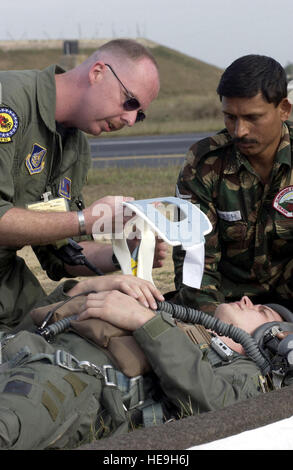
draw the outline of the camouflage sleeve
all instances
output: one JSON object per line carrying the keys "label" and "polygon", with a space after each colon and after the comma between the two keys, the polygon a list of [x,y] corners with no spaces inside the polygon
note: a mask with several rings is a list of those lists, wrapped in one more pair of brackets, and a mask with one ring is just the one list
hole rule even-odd
{"label": "camouflage sleeve", "polygon": [[182,282],[182,274],[185,252],[179,247],[175,247],[173,251],[173,259],[175,271],[175,285],[177,292],[174,302],[184,304],[211,313],[213,313],[218,304],[224,302],[224,297],[221,293],[221,276],[218,270],[218,264],[221,258],[221,252],[218,235],[217,212],[214,203],[214,198],[216,193],[219,171],[219,159],[212,156],[201,160],[196,157],[196,148],[194,145],[188,153],[185,161],[178,178],[176,190],[177,197],[188,199],[193,203],[199,205],[201,210],[207,215],[213,227],[212,232],[206,236],[205,251],[205,263],[201,289],[197,289],[186,286]]}

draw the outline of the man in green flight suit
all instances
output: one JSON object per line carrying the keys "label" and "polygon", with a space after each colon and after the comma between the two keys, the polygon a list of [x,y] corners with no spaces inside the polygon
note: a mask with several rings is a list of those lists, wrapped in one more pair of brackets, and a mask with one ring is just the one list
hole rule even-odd
{"label": "man in green flight suit", "polygon": [[185,252],[176,247],[173,254],[176,275],[175,282],[177,291],[174,297],[175,302],[191,306],[212,314],[220,303],[234,301],[244,295],[248,296],[256,303],[276,302],[291,307],[293,297],[293,126],[288,120],[291,112],[291,105],[287,98],[287,83],[285,71],[280,64],[270,57],[255,55],[248,55],[235,60],[222,75],[217,91],[221,100],[226,128],[214,136],[197,142],[190,148],[178,178],[176,195],[199,205],[201,210],[206,213],[214,229],[206,237],[204,270],[200,289],[191,281],[193,272],[189,272],[189,284],[185,283],[183,268]]}
{"label": "man in green flight suit", "polygon": [[[131,126],[145,118],[144,112],[159,92],[159,77],[156,61],[146,48],[135,41],[118,38],[103,45],[85,61],[73,69],[65,72],[58,66],[53,65],[42,71],[0,71],[0,159],[1,163],[0,184],[0,328],[11,328],[20,322],[25,314],[44,294],[43,289],[22,258],[17,256],[17,250],[26,245],[32,245],[42,266],[47,272],[50,278],[57,281],[64,277],[93,274],[83,266],[68,266],[50,250],[54,242],[70,237],[91,236],[94,223],[99,222],[115,230],[114,219],[124,220],[121,211],[123,197],[106,196],[85,209],[81,193],[90,165],[90,154],[88,142],[84,132],[92,135],[119,130],[125,126]],[[117,269],[112,261],[112,247],[84,240],[82,246],[89,261],[103,272],[110,272]],[[49,198],[54,200],[53,212],[45,211],[45,205],[39,204]],[[61,213],[57,211],[60,200],[68,202],[69,210]],[[36,208],[33,203],[39,203],[38,211],[30,210]]]}
{"label": "man in green flight suit", "polygon": [[[1,337],[2,357],[0,387],[0,448],[14,450],[23,449],[72,448],[91,438],[101,438],[113,433],[127,432],[136,423],[149,425],[187,414],[215,410],[263,393],[263,380],[261,366],[245,355],[242,345],[230,338],[221,338],[225,343],[225,352],[230,351],[229,362],[216,354],[216,348],[211,356],[210,335],[207,330],[191,330],[186,334],[180,325],[168,314],[147,308],[136,299],[138,290],[143,292],[150,305],[162,296],[151,283],[132,276],[113,275],[84,280],[78,283],[70,279],[63,284],[64,298],[76,300],[78,294],[86,294],[78,308],[79,318],[71,322],[71,331],[56,335],[50,343],[34,332],[25,331]],[[219,305],[215,316],[250,333],[265,323],[282,321],[282,317],[272,308],[265,306],[255,306],[246,296],[236,303]],[[149,366],[137,376],[122,371],[121,358],[124,354],[123,347],[117,350],[117,334],[122,331],[134,336],[136,348],[132,351],[135,359],[143,352]],[[91,332],[97,323],[102,339],[98,345],[83,338],[90,338],[82,326],[91,321]],[[116,352],[105,339],[107,335],[105,325],[111,325],[115,330],[109,341],[116,340]],[[126,367],[129,371],[129,341]],[[58,297],[46,299],[55,301]]]}

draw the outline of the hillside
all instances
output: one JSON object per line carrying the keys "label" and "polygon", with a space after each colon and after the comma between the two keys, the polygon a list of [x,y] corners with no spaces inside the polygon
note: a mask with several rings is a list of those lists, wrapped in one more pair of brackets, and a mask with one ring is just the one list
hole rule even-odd
{"label": "hillside", "polygon": [[[148,120],[131,130],[127,129],[121,132],[135,134],[170,132],[188,132],[210,130],[217,130],[222,124],[219,101],[215,91],[222,72],[219,68],[148,40],[141,39],[151,50],[159,65],[161,81],[161,89],[158,99],[152,104],[147,113]],[[3,40],[0,44],[0,69],[5,70],[28,69],[37,68],[42,69],[52,63],[57,63],[64,66],[63,41],[26,41],[14,43]],[[81,61],[93,52],[103,40],[98,41],[80,41],[79,48],[79,56],[76,57],[77,61]]]}

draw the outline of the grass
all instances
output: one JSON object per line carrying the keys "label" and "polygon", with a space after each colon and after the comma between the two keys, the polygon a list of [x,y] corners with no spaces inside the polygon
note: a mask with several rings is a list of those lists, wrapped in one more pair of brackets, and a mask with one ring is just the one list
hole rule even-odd
{"label": "grass", "polygon": [[93,169],[89,171],[87,184],[84,190],[84,197],[86,205],[90,204],[94,201],[106,195],[116,195],[131,196],[137,199],[143,199],[166,196],[173,196],[175,191],[175,186],[180,166],[174,166],[170,165],[163,168],[150,168],[146,167],[142,168],[115,168]]}
{"label": "grass", "polygon": [[[143,123],[139,123],[131,128],[126,127],[119,131],[120,132],[107,133],[107,138],[113,138],[133,136],[155,135],[178,134],[188,133],[209,132],[217,132],[224,127],[222,118],[216,119],[188,120],[173,120],[160,122],[152,120],[151,115],[147,112],[147,119]],[[92,138],[96,136],[89,136]]]}

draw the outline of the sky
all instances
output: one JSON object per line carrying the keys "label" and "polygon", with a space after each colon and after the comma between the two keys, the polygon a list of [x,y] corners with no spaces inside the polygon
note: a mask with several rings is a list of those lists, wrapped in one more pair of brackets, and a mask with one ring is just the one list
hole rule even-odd
{"label": "sky", "polygon": [[43,39],[84,39],[123,37],[144,37],[188,55],[224,69],[234,60],[243,55],[253,53],[267,55],[275,58],[284,66],[293,61],[293,36],[292,32],[293,10],[293,0],[145,0],[11,0],[1,4],[0,17],[0,40]]}

